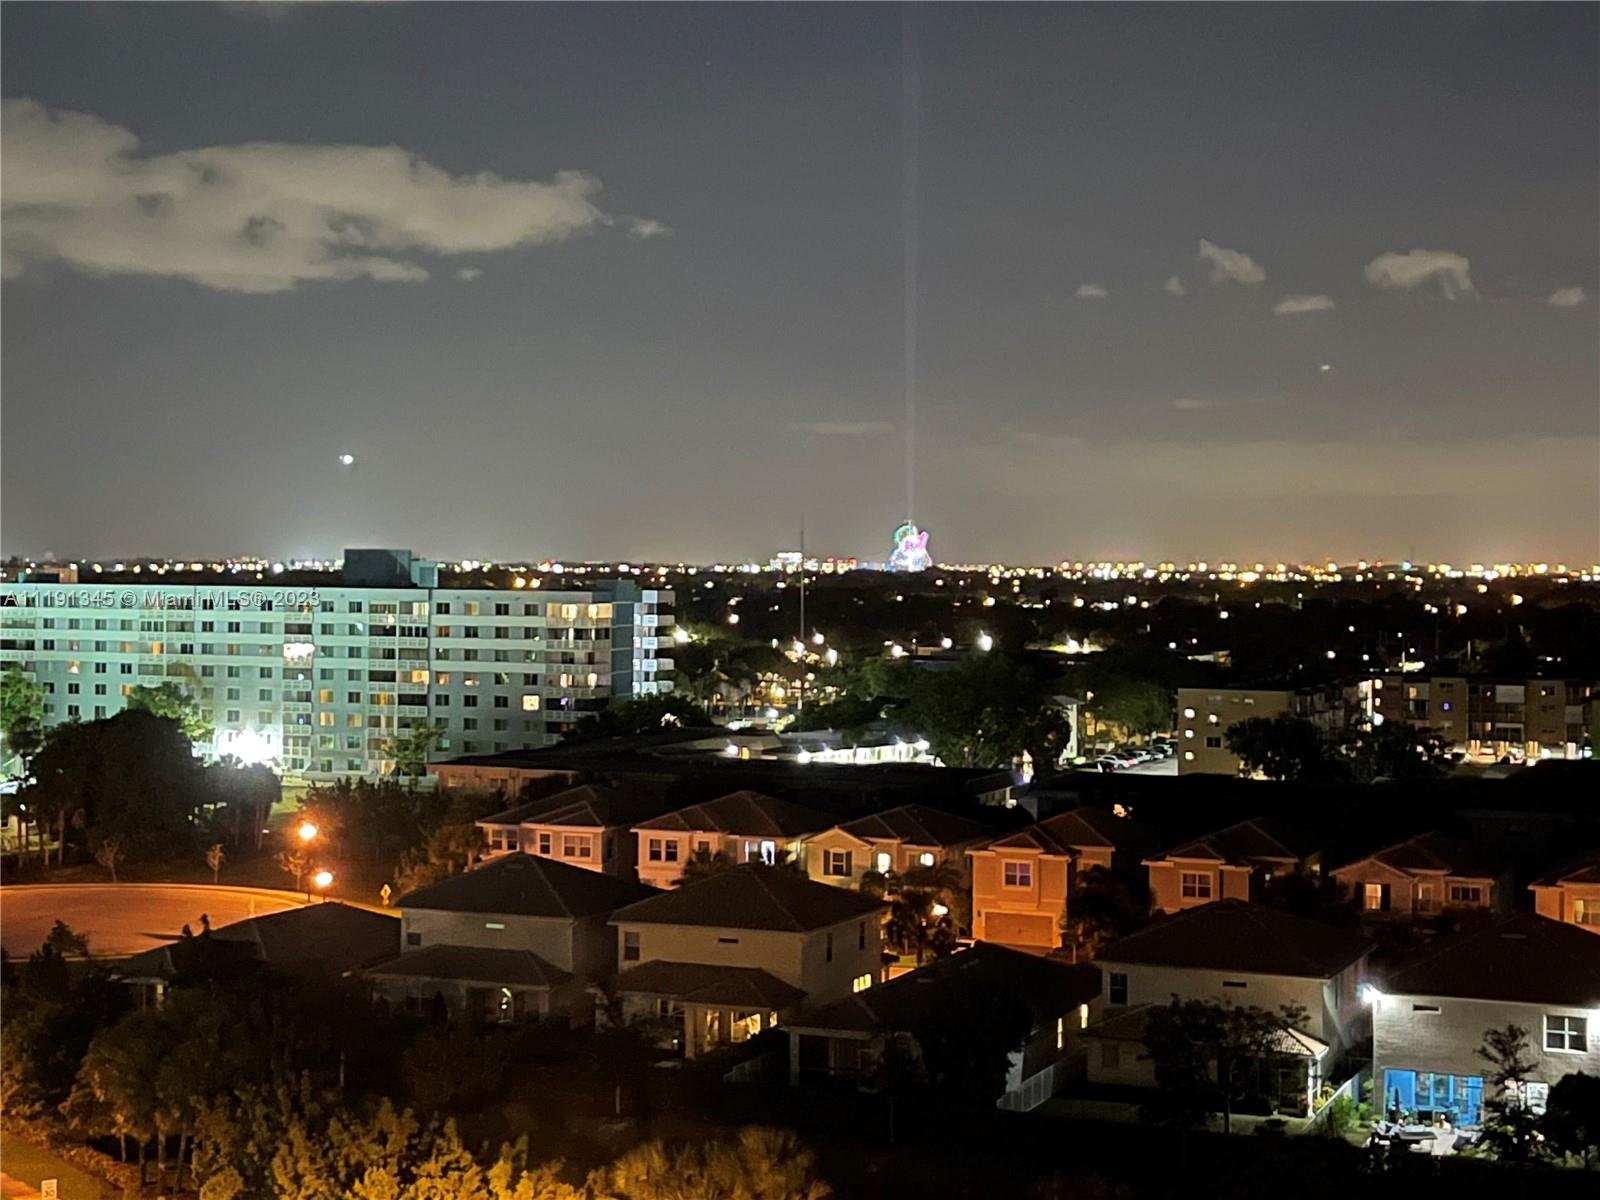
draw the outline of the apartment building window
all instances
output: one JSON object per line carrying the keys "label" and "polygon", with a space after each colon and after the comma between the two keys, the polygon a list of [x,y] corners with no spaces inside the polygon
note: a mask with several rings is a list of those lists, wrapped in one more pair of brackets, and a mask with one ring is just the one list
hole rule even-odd
{"label": "apartment building window", "polygon": [[640,936],[638,932],[629,931],[623,933],[623,961],[636,962],[640,960],[641,953]]}
{"label": "apartment building window", "polygon": [[1212,878],[1208,873],[1198,872],[1182,872],[1180,878],[1180,888],[1182,897],[1190,899],[1210,899],[1212,895]]}
{"label": "apartment building window", "polygon": [[1003,863],[1003,885],[1007,887],[1032,887],[1032,864],[1028,862],[1011,861]]}
{"label": "apartment building window", "polygon": [[1126,1005],[1128,1001],[1128,978],[1126,973],[1111,972],[1108,977],[1108,1003],[1114,1005]]}
{"label": "apartment building window", "polygon": [[493,707],[498,708],[509,708],[509,697],[502,695],[497,695],[493,697]]}
{"label": "apartment building window", "polygon": [[1570,1052],[1584,1052],[1587,1048],[1587,1021],[1586,1017],[1547,1015],[1545,1019],[1545,1033],[1544,1046],[1547,1051]]}
{"label": "apartment building window", "polygon": [[1483,901],[1483,890],[1480,885],[1449,884],[1449,902],[1454,905],[1480,905]]}
{"label": "apartment building window", "polygon": [[533,694],[521,696],[521,707],[523,711],[537,711],[540,706],[540,696]]}
{"label": "apartment building window", "polygon": [[836,877],[849,877],[852,872],[852,852],[847,850],[824,850],[824,875]]}
{"label": "apartment building window", "polygon": [[1208,736],[1205,740],[1205,744],[1208,749],[1220,749],[1222,746],[1222,738],[1219,736]]}

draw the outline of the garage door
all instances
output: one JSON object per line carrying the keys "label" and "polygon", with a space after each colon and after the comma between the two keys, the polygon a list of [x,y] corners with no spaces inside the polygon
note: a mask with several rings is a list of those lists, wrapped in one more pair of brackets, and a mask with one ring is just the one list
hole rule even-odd
{"label": "garage door", "polygon": [[991,912],[985,914],[981,939],[1005,944],[1053,948],[1059,945],[1059,935],[1056,921],[1047,915]]}

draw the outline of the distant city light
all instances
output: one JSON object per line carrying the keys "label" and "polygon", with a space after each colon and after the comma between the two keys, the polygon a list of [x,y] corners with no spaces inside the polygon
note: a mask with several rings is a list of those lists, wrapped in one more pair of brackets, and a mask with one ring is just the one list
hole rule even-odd
{"label": "distant city light", "polygon": [[977,648],[983,652],[989,652],[993,647],[993,638],[986,632],[980,632],[977,642]]}

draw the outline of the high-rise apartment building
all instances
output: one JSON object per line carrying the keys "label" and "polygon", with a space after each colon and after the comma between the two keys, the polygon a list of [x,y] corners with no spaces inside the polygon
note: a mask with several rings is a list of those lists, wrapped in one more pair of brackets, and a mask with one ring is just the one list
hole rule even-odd
{"label": "high-rise apartment building", "polygon": [[674,593],[623,580],[517,587],[439,587],[439,567],[398,551],[348,551],[342,571],[284,575],[243,583],[236,574],[173,583],[159,574],[139,583],[24,578],[0,584],[0,664],[18,664],[45,687],[44,725],[108,717],[121,709],[133,688],[174,681],[199,698],[216,729],[206,752],[274,763],[287,774],[314,779],[382,773],[390,768],[385,749],[396,734],[431,723],[441,729],[437,758],[546,746],[613,699],[671,692]]}

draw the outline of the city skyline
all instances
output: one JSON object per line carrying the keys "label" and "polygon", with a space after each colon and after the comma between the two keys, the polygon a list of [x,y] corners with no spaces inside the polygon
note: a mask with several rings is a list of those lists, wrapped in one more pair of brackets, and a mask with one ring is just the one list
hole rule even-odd
{"label": "city skyline", "polygon": [[914,12],[917,155],[907,172],[907,40],[898,9],[681,10],[227,6],[8,7],[5,71],[4,539],[7,554],[330,557],[347,545],[402,545],[484,559],[758,561],[794,545],[803,513],[809,550],[881,561],[903,518],[907,246],[916,257],[917,518],[936,561],[1444,559],[1590,561],[1600,536],[1595,307],[1600,249],[1593,7],[1381,9],[927,9]]}

